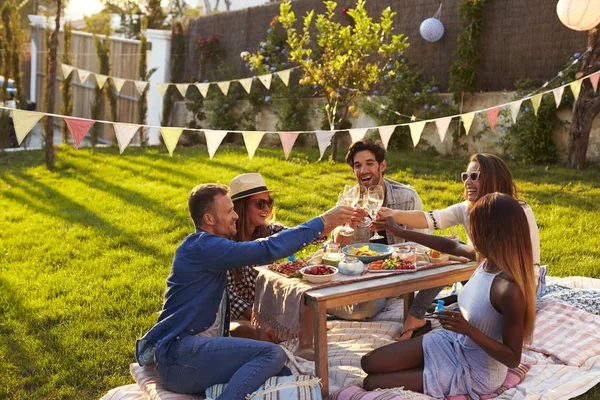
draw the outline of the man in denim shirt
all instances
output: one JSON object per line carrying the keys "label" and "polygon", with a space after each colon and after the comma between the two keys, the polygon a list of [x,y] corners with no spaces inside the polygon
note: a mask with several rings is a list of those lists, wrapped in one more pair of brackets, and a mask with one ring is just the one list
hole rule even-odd
{"label": "man in denim shirt", "polygon": [[277,374],[285,375],[290,374],[288,367],[284,368],[285,354],[278,345],[253,340],[228,337],[229,307],[226,291],[228,269],[251,264],[262,264],[290,255],[304,247],[328,228],[350,222],[353,216],[357,219],[364,218],[364,211],[339,206],[295,228],[287,230],[266,239],[249,242],[235,242],[227,238],[235,236],[237,217],[226,186],[217,184],[204,184],[193,189],[188,202],[190,215],[196,227],[196,232],[188,236],[176,250],[170,274],[168,278],[164,304],[157,323],[136,345],[136,357],[140,365],[157,364],[157,369],[163,383],[168,390],[181,393],[200,393],[216,383],[229,383],[219,399],[244,400],[247,394],[254,392],[268,378]]}

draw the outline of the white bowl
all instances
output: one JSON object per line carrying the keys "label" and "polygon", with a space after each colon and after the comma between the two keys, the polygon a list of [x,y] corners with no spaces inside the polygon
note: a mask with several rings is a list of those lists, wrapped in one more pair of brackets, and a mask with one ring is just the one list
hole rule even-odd
{"label": "white bowl", "polygon": [[335,275],[339,272],[338,268],[327,265],[323,265],[335,271],[331,274],[325,275],[314,275],[305,273],[306,270],[311,268],[320,266],[322,265],[310,265],[312,266],[303,267],[300,271],[303,276],[308,282],[315,283],[325,283],[331,281]]}

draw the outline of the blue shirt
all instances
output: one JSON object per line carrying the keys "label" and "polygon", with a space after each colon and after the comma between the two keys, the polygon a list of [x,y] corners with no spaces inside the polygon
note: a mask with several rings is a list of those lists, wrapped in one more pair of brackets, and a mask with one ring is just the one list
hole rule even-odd
{"label": "blue shirt", "polygon": [[174,363],[175,359],[168,352],[173,340],[204,331],[213,325],[224,292],[227,286],[227,270],[245,265],[262,264],[291,255],[309,244],[322,233],[324,226],[322,220],[317,217],[295,228],[286,230],[266,238],[248,242],[237,242],[223,238],[199,229],[194,233],[185,238],[175,252],[171,272],[168,277],[163,308],[158,318],[157,324],[136,343],[136,357],[140,365],[152,364],[156,361],[168,365]]}

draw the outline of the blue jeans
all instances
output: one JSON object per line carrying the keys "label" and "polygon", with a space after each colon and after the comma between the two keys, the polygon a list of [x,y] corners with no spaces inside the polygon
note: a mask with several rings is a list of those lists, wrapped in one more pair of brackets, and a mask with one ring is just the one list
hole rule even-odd
{"label": "blue jeans", "polygon": [[236,400],[244,400],[247,394],[253,393],[269,378],[276,375],[291,375],[289,368],[285,367],[286,355],[280,346],[270,343],[247,339],[223,337],[209,338],[194,336],[187,336],[174,342],[171,349],[177,360],[174,364],[168,365],[158,364],[158,373],[167,390],[180,393],[203,393],[207,388],[220,383],[229,383],[219,399]]}

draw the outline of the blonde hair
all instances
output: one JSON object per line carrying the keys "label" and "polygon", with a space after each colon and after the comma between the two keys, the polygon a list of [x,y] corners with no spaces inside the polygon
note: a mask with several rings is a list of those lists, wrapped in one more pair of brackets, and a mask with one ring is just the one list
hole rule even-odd
{"label": "blonde hair", "polygon": [[533,262],[532,248],[527,218],[523,209],[519,202],[509,195],[500,193],[491,193],[480,198],[472,208],[469,214],[469,228],[472,235],[473,244],[478,254],[492,264],[496,266],[512,281],[518,286],[525,300],[524,327],[524,343],[531,343],[535,322],[535,303],[536,285],[532,268]]}

